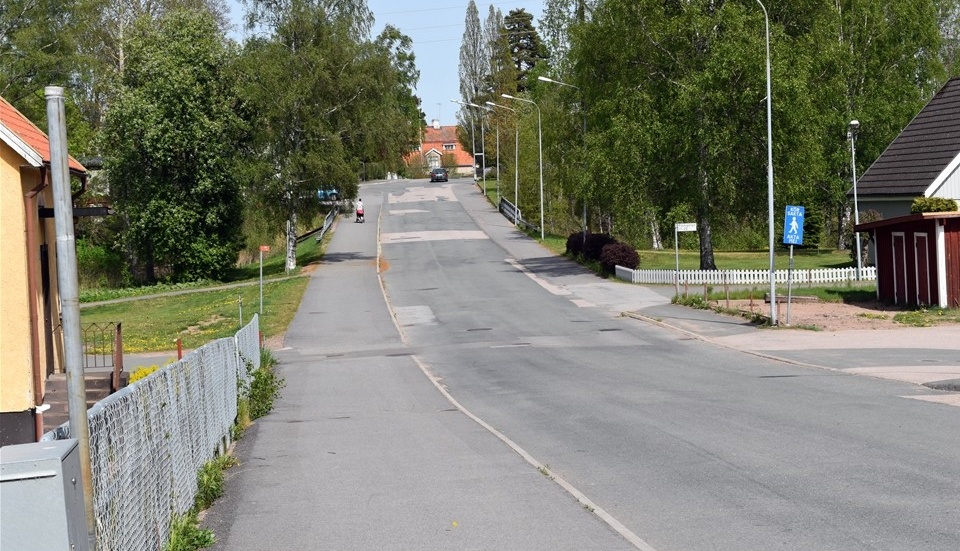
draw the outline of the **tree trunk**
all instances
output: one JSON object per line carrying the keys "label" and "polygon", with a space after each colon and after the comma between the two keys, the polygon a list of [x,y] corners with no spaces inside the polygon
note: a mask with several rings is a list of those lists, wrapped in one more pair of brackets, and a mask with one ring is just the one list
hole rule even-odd
{"label": "tree trunk", "polygon": [[652,240],[652,246],[653,250],[663,250],[662,238],[657,221],[656,215],[652,215],[650,221],[650,225]]}
{"label": "tree trunk", "polygon": [[700,270],[717,270],[713,250],[710,217],[711,212],[709,178],[706,168],[707,164],[707,158],[706,145],[700,144],[698,174],[700,182],[700,196],[697,216],[700,248]]}
{"label": "tree trunk", "polygon": [[290,218],[287,222],[286,243],[286,263],[285,270],[288,274],[297,268],[296,256],[296,244],[297,240],[296,229],[296,223],[297,217],[295,213],[291,213]]}
{"label": "tree trunk", "polygon": [[846,227],[850,217],[850,208],[844,205],[839,207],[838,214],[837,243],[837,247],[840,251],[848,248],[847,243]]}

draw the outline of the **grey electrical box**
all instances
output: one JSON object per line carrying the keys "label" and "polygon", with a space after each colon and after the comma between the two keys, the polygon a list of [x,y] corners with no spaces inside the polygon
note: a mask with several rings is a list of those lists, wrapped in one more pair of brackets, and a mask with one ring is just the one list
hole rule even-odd
{"label": "grey electrical box", "polygon": [[0,448],[0,544],[1,550],[33,551],[89,551],[77,439],[64,440],[4,446]]}

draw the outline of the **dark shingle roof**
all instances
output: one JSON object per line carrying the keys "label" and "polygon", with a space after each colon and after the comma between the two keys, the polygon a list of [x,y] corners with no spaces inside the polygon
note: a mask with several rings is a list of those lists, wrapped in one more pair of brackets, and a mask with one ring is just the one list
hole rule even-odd
{"label": "dark shingle roof", "polygon": [[949,80],[861,177],[857,183],[859,196],[898,195],[920,196],[960,152],[960,77]]}

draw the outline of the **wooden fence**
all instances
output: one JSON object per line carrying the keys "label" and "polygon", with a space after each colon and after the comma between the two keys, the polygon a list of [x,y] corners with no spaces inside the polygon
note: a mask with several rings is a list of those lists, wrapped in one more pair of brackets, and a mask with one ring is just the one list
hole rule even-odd
{"label": "wooden fence", "polygon": [[[765,270],[679,270],[633,270],[616,265],[616,278],[637,284],[741,285],[757,285],[769,282],[769,272]],[[833,283],[852,281],[857,279],[856,268],[843,268],[793,269],[792,280],[794,284]],[[877,271],[875,267],[866,267],[861,270],[861,280],[876,280]],[[774,274],[776,283],[786,284],[788,280],[788,270],[776,270]]]}

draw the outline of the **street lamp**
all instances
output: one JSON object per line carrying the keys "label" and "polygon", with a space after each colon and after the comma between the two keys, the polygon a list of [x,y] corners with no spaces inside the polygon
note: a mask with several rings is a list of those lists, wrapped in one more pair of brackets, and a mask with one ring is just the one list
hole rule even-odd
{"label": "street lamp", "polygon": [[[855,119],[849,122],[847,136],[850,142],[851,152],[851,162],[853,189],[854,215],[854,225],[859,225],[859,217],[857,189],[856,152],[855,143],[860,124],[858,120]],[[857,265],[856,279],[860,281],[862,271],[861,248],[860,233],[854,227]]]}
{"label": "street lamp", "polygon": [[[519,126],[517,123],[515,126],[515,185],[514,208],[514,224],[517,225],[518,221],[519,204],[518,201],[518,171],[519,167],[518,160],[518,154],[519,150],[518,146],[519,134]],[[493,107],[498,108],[505,109],[512,112],[516,115],[516,110],[487,100],[486,104]]]}
{"label": "street lamp", "polygon": [[771,324],[777,326],[777,310],[775,280],[774,239],[774,182],[772,157],[772,104],[771,81],[770,46],[769,19],[767,11],[761,0],[756,0],[763,11],[765,23],[766,67],[766,92],[768,165],[767,169],[768,191],[768,226],[769,248],[769,277]]}
{"label": "street lamp", "polygon": [[[582,125],[582,135],[584,150],[584,162],[586,165],[586,144],[587,122],[585,99],[581,97]],[[543,76],[539,76],[537,80],[555,84],[560,86],[573,88],[582,93],[582,89],[580,87]],[[583,220],[582,224],[583,230],[583,240],[585,244],[587,229],[587,203],[585,195],[583,198]]]}
{"label": "street lamp", "polygon": [[540,107],[537,103],[531,100],[517,97],[504,93],[503,92],[502,97],[509,99],[531,104],[537,109],[538,117],[538,142],[539,164],[540,212],[541,241],[545,240],[544,215],[543,175],[542,142],[542,120]]}
{"label": "street lamp", "polygon": [[[471,135],[472,157],[471,170],[473,174],[474,179],[476,179],[476,173],[475,166],[476,156],[475,137],[474,126],[472,116],[471,119]],[[467,106],[467,103],[458,100],[452,99],[450,101],[459,105],[463,106]]]}
{"label": "street lamp", "polygon": [[[481,122],[481,129],[482,163],[481,174],[483,183],[481,187],[484,195],[486,195],[486,186],[485,147],[485,118]],[[489,111],[489,108],[471,102],[467,102],[466,105],[477,108],[482,110]]]}

